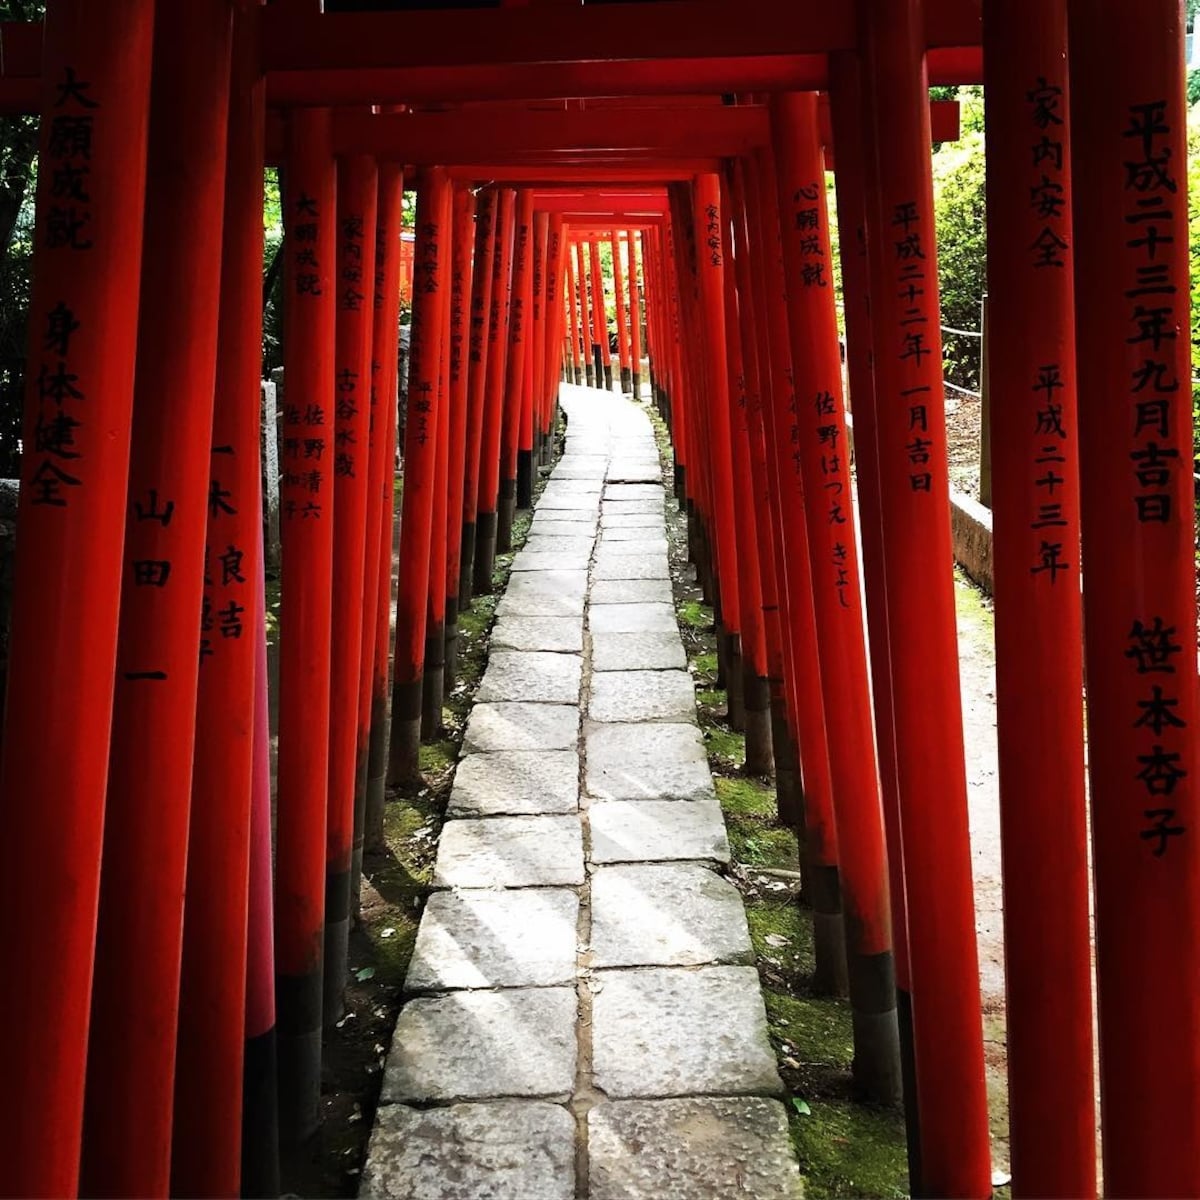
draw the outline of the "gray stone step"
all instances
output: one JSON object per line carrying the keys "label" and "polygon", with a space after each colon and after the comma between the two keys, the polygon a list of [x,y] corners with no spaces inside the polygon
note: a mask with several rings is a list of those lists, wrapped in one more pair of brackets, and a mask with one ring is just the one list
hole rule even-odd
{"label": "gray stone step", "polygon": [[782,1105],[771,1097],[781,1092],[741,896],[721,871],[730,849],[706,756],[668,575],[666,500],[652,429],[641,406],[604,392],[564,386],[568,452],[551,474],[497,610],[489,662],[469,718],[427,899],[410,964],[359,1195],[395,1200],[574,1200],[796,1200],[802,1193]]}

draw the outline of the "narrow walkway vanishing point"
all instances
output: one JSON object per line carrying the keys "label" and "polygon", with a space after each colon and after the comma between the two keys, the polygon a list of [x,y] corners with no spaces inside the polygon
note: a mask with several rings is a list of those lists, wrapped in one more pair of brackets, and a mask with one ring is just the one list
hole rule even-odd
{"label": "narrow walkway vanishing point", "polygon": [[742,902],[736,889],[718,873],[730,851],[696,719],[695,697],[671,601],[660,465],[649,420],[639,406],[613,394],[567,385],[561,391],[569,422],[566,453],[551,475],[496,616],[491,658],[469,722],[436,864],[435,891],[425,908],[389,1057],[360,1195],[425,1200],[654,1200],[728,1196],[780,1200],[802,1194]]}

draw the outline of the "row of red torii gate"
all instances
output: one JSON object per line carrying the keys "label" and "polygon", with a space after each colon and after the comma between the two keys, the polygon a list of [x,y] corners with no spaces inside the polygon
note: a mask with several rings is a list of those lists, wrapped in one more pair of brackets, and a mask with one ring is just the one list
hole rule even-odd
{"label": "row of red torii gate", "polygon": [[[821,986],[850,995],[857,1084],[868,1099],[906,1102],[915,1194],[983,1197],[991,1185],[954,616],[930,140],[953,136],[954,112],[928,105],[929,82],[986,82],[997,656],[1013,1188],[1027,1197],[1096,1193],[1090,887],[1094,898],[1104,1190],[1110,1195],[1200,1195],[1200,884],[1194,825],[1196,685],[1183,20],[1179,2],[872,0],[841,7],[697,0],[604,7],[548,1],[475,13],[322,13],[314,2],[49,0],[44,26],[3,26],[0,106],[42,114],[18,557],[0,782],[0,927],[10,967],[0,991],[0,1190],[11,1195],[228,1195],[271,1190],[273,1134],[302,1141],[317,1125],[322,1028],[338,1010],[361,857],[388,783],[413,780],[422,725],[436,727],[458,608],[490,585],[492,563],[551,448],[558,379],[611,368],[598,245],[610,244],[621,379],[640,394],[642,361],[669,426],[694,557],[718,616],[722,659],[754,769],[777,769],[781,816],[803,826]],[[266,758],[259,421],[264,164],[282,165],[285,232],[285,394],[282,440],[283,607],[274,874]],[[401,191],[417,192],[395,646],[389,643]],[[854,462],[834,303],[840,267]],[[825,169],[835,168],[839,255],[832,252]]]}

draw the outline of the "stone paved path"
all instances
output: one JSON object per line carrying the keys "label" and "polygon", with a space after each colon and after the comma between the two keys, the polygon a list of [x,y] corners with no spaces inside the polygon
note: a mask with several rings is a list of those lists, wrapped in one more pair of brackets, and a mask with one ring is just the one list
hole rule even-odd
{"label": "stone paved path", "polygon": [[567,448],[540,498],[530,532],[498,608],[490,660],[470,718],[435,867],[434,892],[423,915],[385,1075],[360,1195],[404,1200],[795,1200],[801,1193],[742,902],[718,868],[729,860],[728,843],[696,718],[694,693],[671,601],[660,467],[649,421],[641,406],[602,391],[566,386]]}

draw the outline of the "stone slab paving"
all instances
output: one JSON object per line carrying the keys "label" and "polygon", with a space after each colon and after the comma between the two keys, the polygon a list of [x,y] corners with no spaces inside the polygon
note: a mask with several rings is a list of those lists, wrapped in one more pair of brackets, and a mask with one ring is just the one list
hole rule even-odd
{"label": "stone slab paving", "polygon": [[694,683],[690,674],[683,670],[616,670],[595,674],[592,680],[589,713],[596,721],[654,721],[693,722],[697,721]]}
{"label": "stone slab paving", "polygon": [[593,600],[588,606],[588,620],[594,643],[598,635],[625,633],[679,633],[673,605],[666,602],[652,602],[636,604],[600,604]]}
{"label": "stone slab paving", "polygon": [[715,800],[715,793],[704,743],[699,728],[692,723],[617,723],[589,722],[585,725],[586,785],[588,795],[597,800]]}
{"label": "stone slab paving", "polygon": [[687,668],[686,655],[677,632],[630,632],[592,633],[592,671],[624,671],[636,668],[655,670],[672,669],[681,670]]}
{"label": "stone slab paving", "polygon": [[510,1101],[418,1110],[400,1104],[379,1107],[367,1164],[362,1177],[358,1196],[390,1200],[414,1200],[428,1197],[449,1200],[575,1200],[575,1120],[563,1106],[537,1101]]}
{"label": "stone slab paving", "polygon": [[489,665],[469,719],[434,870],[434,889],[422,916],[359,1195],[398,1200],[660,1200],[796,1200],[801,1193],[776,1071],[741,898],[721,872],[730,850],[707,762],[666,568],[665,501],[653,432],[643,406],[602,391],[563,386],[568,448],[548,482],[497,614]]}
{"label": "stone slab paving", "polygon": [[576,569],[587,570],[591,557],[591,549],[587,547],[562,548],[531,546],[515,556],[512,565],[512,571],[523,571],[557,569]]}
{"label": "stone slab paving", "polygon": [[573,814],[579,811],[579,759],[577,749],[563,750],[520,750],[470,754],[463,758],[456,771],[448,807],[449,816],[472,816],[559,814]]}
{"label": "stone slab paving", "polygon": [[584,882],[582,830],[579,816],[537,815],[449,820],[442,829],[434,871],[433,887],[474,888],[580,885]]}
{"label": "stone slab paving", "polygon": [[426,905],[404,985],[407,992],[575,984],[579,898],[573,889],[531,889],[467,890],[434,893]]}
{"label": "stone slab paving", "polygon": [[[707,866],[691,862],[667,864],[631,864],[597,868],[591,875],[591,948],[595,968],[641,965],[692,966],[721,963],[752,963],[752,948],[743,903],[734,885]],[[635,922],[628,920],[630,911],[641,912],[642,920]]]}
{"label": "stone slab paving", "polygon": [[475,696],[479,702],[521,701],[560,704],[572,704],[578,701],[582,666],[582,657],[575,655],[550,652],[503,650],[497,649],[491,653],[488,665]]}
{"label": "stone slab paving", "polygon": [[492,647],[531,651],[549,651],[573,653],[583,653],[583,623],[581,618],[566,617],[508,616],[497,621],[493,627],[491,635]]}
{"label": "stone slab paving", "polygon": [[589,807],[590,861],[594,863],[649,861],[698,860],[729,863],[730,853],[723,816],[716,800],[683,803],[673,800],[598,801]]}
{"label": "stone slab paving", "polygon": [[694,1200],[698,1197],[746,1200],[801,1200],[804,1192],[788,1134],[787,1116],[781,1102],[759,1098],[702,1098],[615,1102],[595,1107],[588,1114],[589,1200]]}
{"label": "stone slab paving", "polygon": [[577,750],[580,713],[577,705],[556,705],[510,702],[492,704],[476,704],[472,710],[464,735],[463,754],[507,750]]}
{"label": "stone slab paving", "polygon": [[644,604],[659,603],[672,604],[672,591],[670,579],[660,578],[636,580],[623,579],[597,580],[589,590],[589,602],[597,604]]}

